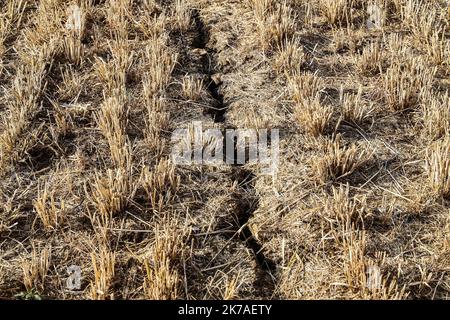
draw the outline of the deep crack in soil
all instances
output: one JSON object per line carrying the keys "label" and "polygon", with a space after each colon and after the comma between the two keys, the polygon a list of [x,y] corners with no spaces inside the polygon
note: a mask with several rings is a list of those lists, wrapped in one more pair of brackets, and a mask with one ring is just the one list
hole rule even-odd
{"label": "deep crack in soil", "polygon": [[[237,142],[235,138],[234,145],[232,179],[237,182],[241,191],[238,194],[238,212],[236,212],[236,232],[239,238],[254,255],[258,268],[255,272],[256,274],[256,280],[254,286],[259,297],[268,298],[273,298],[273,294],[275,290],[275,280],[276,264],[271,260],[265,256],[262,246],[255,237],[249,227],[249,221],[258,207],[259,201],[254,188],[254,183],[255,175],[249,170],[244,168],[243,164],[238,164],[237,157]],[[208,109],[204,112],[210,115],[216,123],[226,123],[226,114],[228,107],[224,100],[224,96],[220,91],[221,84],[214,81],[213,75],[220,72],[215,61],[216,51],[208,46],[210,35],[209,31],[202,19],[198,10],[194,10],[193,19],[195,24],[196,34],[193,43],[194,48],[205,50],[207,54],[203,56],[202,63],[202,70],[207,80],[207,88],[210,95],[215,101],[213,108]],[[235,129],[232,125],[227,125],[225,129]],[[222,144],[226,147],[226,141]],[[229,238],[235,238],[235,234]]]}
{"label": "deep crack in soil", "polygon": [[251,171],[244,169],[241,165],[236,165],[233,172],[234,178],[242,189],[244,191],[239,194],[239,211],[237,217],[239,227],[238,231],[240,240],[244,242],[247,247],[253,252],[259,269],[256,272],[257,279],[254,285],[257,290],[260,297],[267,297],[273,298],[273,294],[275,290],[275,282],[276,264],[264,254],[263,247],[254,236],[249,226],[249,221],[254,214],[259,204],[259,198],[255,195],[254,182],[255,176]]}

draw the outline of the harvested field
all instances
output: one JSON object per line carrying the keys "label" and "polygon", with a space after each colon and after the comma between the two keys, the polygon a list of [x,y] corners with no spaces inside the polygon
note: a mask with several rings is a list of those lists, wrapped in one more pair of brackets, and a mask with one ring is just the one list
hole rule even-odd
{"label": "harvested field", "polygon": [[[15,299],[448,299],[450,292],[450,9],[448,1],[430,0],[108,0],[0,0],[0,298]],[[238,136],[195,139],[203,132],[239,132],[247,129],[267,137],[272,156],[279,154],[268,175],[263,163],[251,161],[251,144],[247,145],[246,161],[241,161]],[[201,160],[187,163],[176,162],[174,132],[180,133]],[[205,150],[224,150],[227,162],[210,163],[204,159]]]}

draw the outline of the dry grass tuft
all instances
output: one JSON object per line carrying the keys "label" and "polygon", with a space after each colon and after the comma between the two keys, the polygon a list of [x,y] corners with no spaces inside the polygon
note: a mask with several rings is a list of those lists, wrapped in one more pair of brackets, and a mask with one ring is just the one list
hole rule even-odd
{"label": "dry grass tuft", "polygon": [[38,189],[38,194],[37,199],[33,201],[33,206],[37,214],[43,225],[46,230],[52,230],[58,227],[64,218],[65,212],[65,204],[62,199],[57,206],[57,202],[52,191],[49,191],[49,187],[46,183],[42,189]]}
{"label": "dry grass tuft", "polygon": [[175,3],[175,11],[174,13],[176,26],[182,31],[185,31],[189,29],[191,25],[191,9],[189,6],[189,1],[185,0],[176,0]]}
{"label": "dry grass tuft", "polygon": [[302,74],[292,75],[288,80],[288,87],[293,99],[297,103],[302,103],[305,99],[309,98],[316,97],[319,93],[324,88],[324,84],[323,79],[319,77],[315,74],[309,73],[304,73]]}
{"label": "dry grass tuft", "polygon": [[161,93],[168,83],[172,72],[177,61],[177,54],[171,54],[165,46],[162,40],[158,38],[148,44],[145,49],[144,58],[145,64],[143,69],[147,71],[144,75],[142,85],[143,83],[143,94],[148,106],[155,95]]}
{"label": "dry grass tuft", "polygon": [[365,256],[366,246],[366,236],[364,232],[348,232],[344,246],[346,253],[344,257],[344,272],[349,288],[358,294],[360,299],[391,300],[397,300],[406,298],[405,288],[399,288],[395,279],[390,279],[382,274],[382,267],[384,263],[384,254],[377,253],[376,260],[369,259]]}
{"label": "dry grass tuft", "polygon": [[162,212],[163,208],[175,198],[180,184],[180,177],[175,174],[175,166],[167,160],[162,160],[150,171],[148,167],[146,167],[142,170],[141,179],[141,183],[146,193],[150,203],[153,209],[158,212]]}
{"label": "dry grass tuft", "polygon": [[7,94],[8,107],[8,112],[1,114],[1,121],[3,124],[3,131],[0,136],[0,169],[9,162],[16,144],[35,114],[39,111],[40,107],[38,101],[45,87],[44,78],[46,74],[46,60],[51,59],[54,48],[50,46],[43,46],[41,50],[36,55],[32,56],[26,65],[17,70],[17,74],[10,90]]}
{"label": "dry grass tuft", "polygon": [[441,65],[450,66],[450,42],[445,36],[445,30],[443,27],[441,30],[437,30],[433,31],[433,33],[430,37],[428,45],[426,47],[427,53],[429,58],[432,63],[438,66]]}
{"label": "dry grass tuft", "polygon": [[155,154],[159,155],[163,152],[165,143],[164,142],[163,132],[168,132],[170,124],[169,115],[166,109],[167,102],[162,98],[153,98],[147,105],[147,118],[145,122],[146,124],[144,130],[145,141],[147,146],[150,150],[154,151]]}
{"label": "dry grass tuft", "polygon": [[295,29],[297,16],[293,10],[284,2],[272,5],[272,1],[255,1],[253,6],[256,16],[256,24],[260,35],[259,40],[261,47],[264,51],[269,51],[282,46],[284,42],[288,40],[293,34]]}
{"label": "dry grass tuft", "polygon": [[124,131],[124,103],[125,105],[124,97],[112,97],[105,100],[97,117],[97,122],[103,135],[107,139],[110,150],[111,157],[115,165],[120,168],[128,168],[131,160],[131,155],[127,141],[127,137]]}
{"label": "dry grass tuft", "polygon": [[381,48],[380,49],[380,44],[376,42],[372,42],[364,48],[361,54],[354,57],[355,64],[358,70],[361,74],[369,76],[377,74],[382,72],[383,60],[383,52]]}
{"label": "dry grass tuft", "polygon": [[116,257],[115,253],[103,248],[98,252],[93,252],[91,255],[92,264],[93,268],[94,276],[93,280],[90,285],[91,293],[91,299],[97,300],[114,299],[114,293],[111,292],[115,274],[115,267]]}
{"label": "dry grass tuft", "polygon": [[301,68],[305,61],[305,55],[297,39],[292,40],[286,40],[279,49],[275,56],[274,65],[274,69],[277,74],[286,74],[287,76],[300,73]]}
{"label": "dry grass tuft", "polygon": [[110,169],[103,175],[98,173],[96,174],[91,187],[93,188],[92,194],[87,194],[88,198],[95,208],[95,212],[91,216],[91,220],[94,226],[95,225],[100,222],[100,226],[109,226],[112,221],[114,215],[121,212],[125,207],[130,195],[130,182],[128,174],[124,169],[118,169],[114,170]]}
{"label": "dry grass tuft", "polygon": [[156,239],[154,244],[151,248],[149,258],[144,260],[145,274],[143,287],[147,298],[153,300],[174,300],[180,298],[181,290],[181,279],[176,268],[174,266],[174,262],[179,259],[182,254],[182,235],[176,233],[173,228],[172,230],[157,231]]}
{"label": "dry grass tuft", "polygon": [[343,120],[350,122],[356,123],[360,123],[366,120],[370,117],[374,110],[372,106],[368,105],[365,101],[362,100],[362,94],[363,90],[361,86],[360,86],[356,94],[350,94],[348,93],[344,94],[342,88],[340,94],[340,101],[342,108],[342,116]]}
{"label": "dry grass tuft", "polygon": [[434,31],[439,28],[439,23],[438,12],[435,4],[420,0],[407,0],[402,7],[402,11],[401,14],[404,24],[411,28],[416,44],[420,45],[422,41],[430,39]]}
{"label": "dry grass tuft", "polygon": [[333,114],[333,110],[331,107],[322,105],[320,98],[317,94],[317,97],[304,99],[301,103],[297,104],[295,108],[294,113],[296,119],[299,124],[306,132],[312,136],[317,137],[324,134],[330,125],[331,118]]}
{"label": "dry grass tuft", "polygon": [[318,0],[318,6],[320,11],[325,18],[328,23],[334,25],[339,25],[348,22],[350,6],[351,1],[347,0],[338,0],[334,1],[322,0]]}
{"label": "dry grass tuft", "polygon": [[189,77],[184,77],[183,80],[181,87],[182,94],[184,98],[190,101],[198,101],[201,97],[203,89],[203,80],[188,76]]}
{"label": "dry grass tuft", "polygon": [[38,248],[33,244],[31,252],[31,258],[22,260],[23,283],[27,292],[31,292],[33,289],[42,290],[45,288],[45,284],[47,275],[50,267],[51,259],[51,248],[52,247],[48,246],[42,249]]}
{"label": "dry grass tuft", "polygon": [[[352,224],[356,223],[358,219],[362,221],[362,212],[365,206],[365,200],[358,200],[350,198],[350,188],[348,184],[345,187],[342,185],[337,188],[332,185],[332,195],[327,202],[325,207],[325,211],[328,219],[331,219],[331,222],[335,222],[338,226],[342,226],[346,229],[351,228]],[[339,227],[338,230],[342,230]]]}
{"label": "dry grass tuft", "polygon": [[422,98],[422,106],[421,119],[423,123],[423,135],[428,139],[435,140],[450,135],[450,98],[448,94],[443,95],[436,97],[431,94],[426,94]]}
{"label": "dry grass tuft", "polygon": [[132,14],[132,0],[111,0],[109,5],[107,8],[106,17],[111,33],[116,35],[120,39],[127,39],[128,36],[129,20]]}
{"label": "dry grass tuft", "polygon": [[435,74],[437,70],[426,65],[423,60],[414,59],[410,59],[402,63],[396,63],[389,68],[384,75],[384,85],[386,93],[387,102],[391,109],[395,111],[401,111],[413,107],[418,103],[419,93],[424,90],[430,90],[432,85]]}

